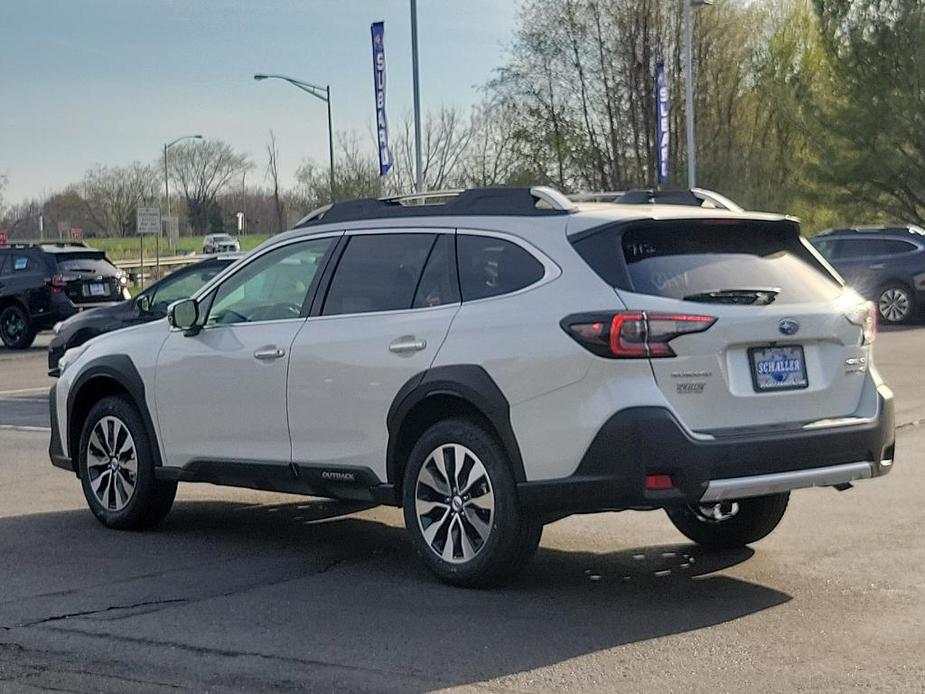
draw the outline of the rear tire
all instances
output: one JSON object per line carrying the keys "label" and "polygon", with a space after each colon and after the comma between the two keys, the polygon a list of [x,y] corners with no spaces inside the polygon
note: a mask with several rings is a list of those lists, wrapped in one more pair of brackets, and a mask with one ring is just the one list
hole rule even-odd
{"label": "rear tire", "polygon": [[764,538],[772,532],[780,522],[788,505],[789,495],[785,493],[705,505],[697,504],[666,508],[667,515],[676,528],[689,539],[705,547],[713,549],[725,549],[740,548]]}
{"label": "rear tire", "polygon": [[153,448],[142,419],[132,403],[120,396],[110,396],[101,400],[92,407],[85,421],[77,454],[82,488],[89,507],[99,521],[108,527],[116,529],[142,529],[152,527],[165,518],[172,506],[178,484],[156,479]]}
{"label": "rear tire", "polygon": [[459,418],[442,421],[430,427],[413,447],[404,475],[403,492],[403,508],[406,527],[418,552],[432,572],[445,582],[464,587],[484,587],[501,583],[513,577],[523,569],[538,547],[543,525],[538,519],[527,517],[520,508],[509,460],[495,437],[480,424],[472,420]]}
{"label": "rear tire", "polygon": [[21,306],[14,304],[0,310],[0,339],[7,348],[14,349],[26,349],[32,345],[35,339],[36,333],[28,314]]}
{"label": "rear tire", "polygon": [[918,310],[914,292],[906,285],[899,283],[891,283],[879,288],[876,301],[879,319],[884,323],[896,325],[908,323],[914,316]]}

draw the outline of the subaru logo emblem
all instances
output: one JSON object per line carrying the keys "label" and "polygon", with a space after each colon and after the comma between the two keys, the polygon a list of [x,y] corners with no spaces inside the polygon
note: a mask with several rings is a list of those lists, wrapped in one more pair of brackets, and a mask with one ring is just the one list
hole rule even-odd
{"label": "subaru logo emblem", "polygon": [[797,320],[790,318],[785,318],[780,321],[778,325],[779,332],[785,335],[790,336],[794,335],[800,330],[800,325]]}

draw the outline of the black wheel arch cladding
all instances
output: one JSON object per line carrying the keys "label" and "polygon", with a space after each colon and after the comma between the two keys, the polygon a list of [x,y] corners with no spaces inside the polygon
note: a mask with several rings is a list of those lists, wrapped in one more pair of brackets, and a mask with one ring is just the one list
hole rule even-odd
{"label": "black wheel arch cladding", "polygon": [[[79,439],[84,420],[93,404],[105,396],[113,394],[112,383],[125,394],[135,407],[139,414],[151,442],[156,467],[161,465],[160,453],[155,430],[147,405],[145,394],[145,385],[135,365],[129,356],[124,354],[112,354],[101,356],[89,362],[71,386],[67,396],[68,429],[66,433],[68,444],[68,450],[76,469],[78,457],[75,443]],[[98,396],[85,397],[95,385],[104,386]],[[80,428],[75,428],[75,414],[81,415]],[[75,413],[75,407],[81,404],[81,410]]]}
{"label": "black wheel arch cladding", "polygon": [[404,384],[394,398],[387,415],[388,442],[387,449],[387,481],[400,490],[402,473],[406,460],[400,459],[413,448],[414,441],[405,441],[405,424],[409,422],[409,417],[428,402],[450,398],[463,401],[466,405],[465,410],[454,414],[465,415],[473,410],[488,422],[511,463],[514,482],[522,482],[526,479],[520,450],[510,421],[510,404],[502,391],[484,368],[474,364],[462,364],[437,367],[418,373]]}

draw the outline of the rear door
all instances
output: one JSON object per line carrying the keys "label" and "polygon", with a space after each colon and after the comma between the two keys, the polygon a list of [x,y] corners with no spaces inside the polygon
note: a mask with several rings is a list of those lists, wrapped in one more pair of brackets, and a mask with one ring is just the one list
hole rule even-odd
{"label": "rear door", "polygon": [[861,345],[861,328],[845,318],[846,292],[817,261],[800,238],[796,225],[788,222],[758,222],[731,220],[701,222],[681,221],[640,223],[614,236],[610,250],[618,254],[624,271],[617,290],[628,309],[677,316],[710,316],[717,321],[703,332],[682,335],[669,342],[675,356],[649,359],[657,384],[685,425],[696,432],[734,427],[788,424],[849,415],[857,409],[864,380],[862,373],[846,366],[850,360],[867,356],[867,348]]}
{"label": "rear door", "polygon": [[358,231],[349,235],[322,303],[318,305],[293,342],[288,385],[288,407],[294,463],[313,466],[369,468],[382,480],[386,480],[387,413],[401,386],[430,367],[460,306],[453,230],[410,229],[381,232]]}

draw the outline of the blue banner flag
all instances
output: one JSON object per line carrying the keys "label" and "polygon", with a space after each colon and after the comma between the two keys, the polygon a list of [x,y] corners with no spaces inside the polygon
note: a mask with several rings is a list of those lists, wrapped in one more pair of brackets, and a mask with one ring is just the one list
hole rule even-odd
{"label": "blue banner flag", "polygon": [[385,176],[393,165],[393,158],[388,142],[388,129],[385,106],[385,93],[386,81],[384,39],[384,22],[376,22],[371,24],[372,49],[375,96],[380,172],[380,176]]}
{"label": "blue banner flag", "polygon": [[657,153],[657,179],[659,184],[667,183],[669,175],[669,167],[670,135],[669,116],[670,112],[669,91],[665,75],[664,63],[658,63],[656,67],[656,85],[657,107],[656,131]]}

